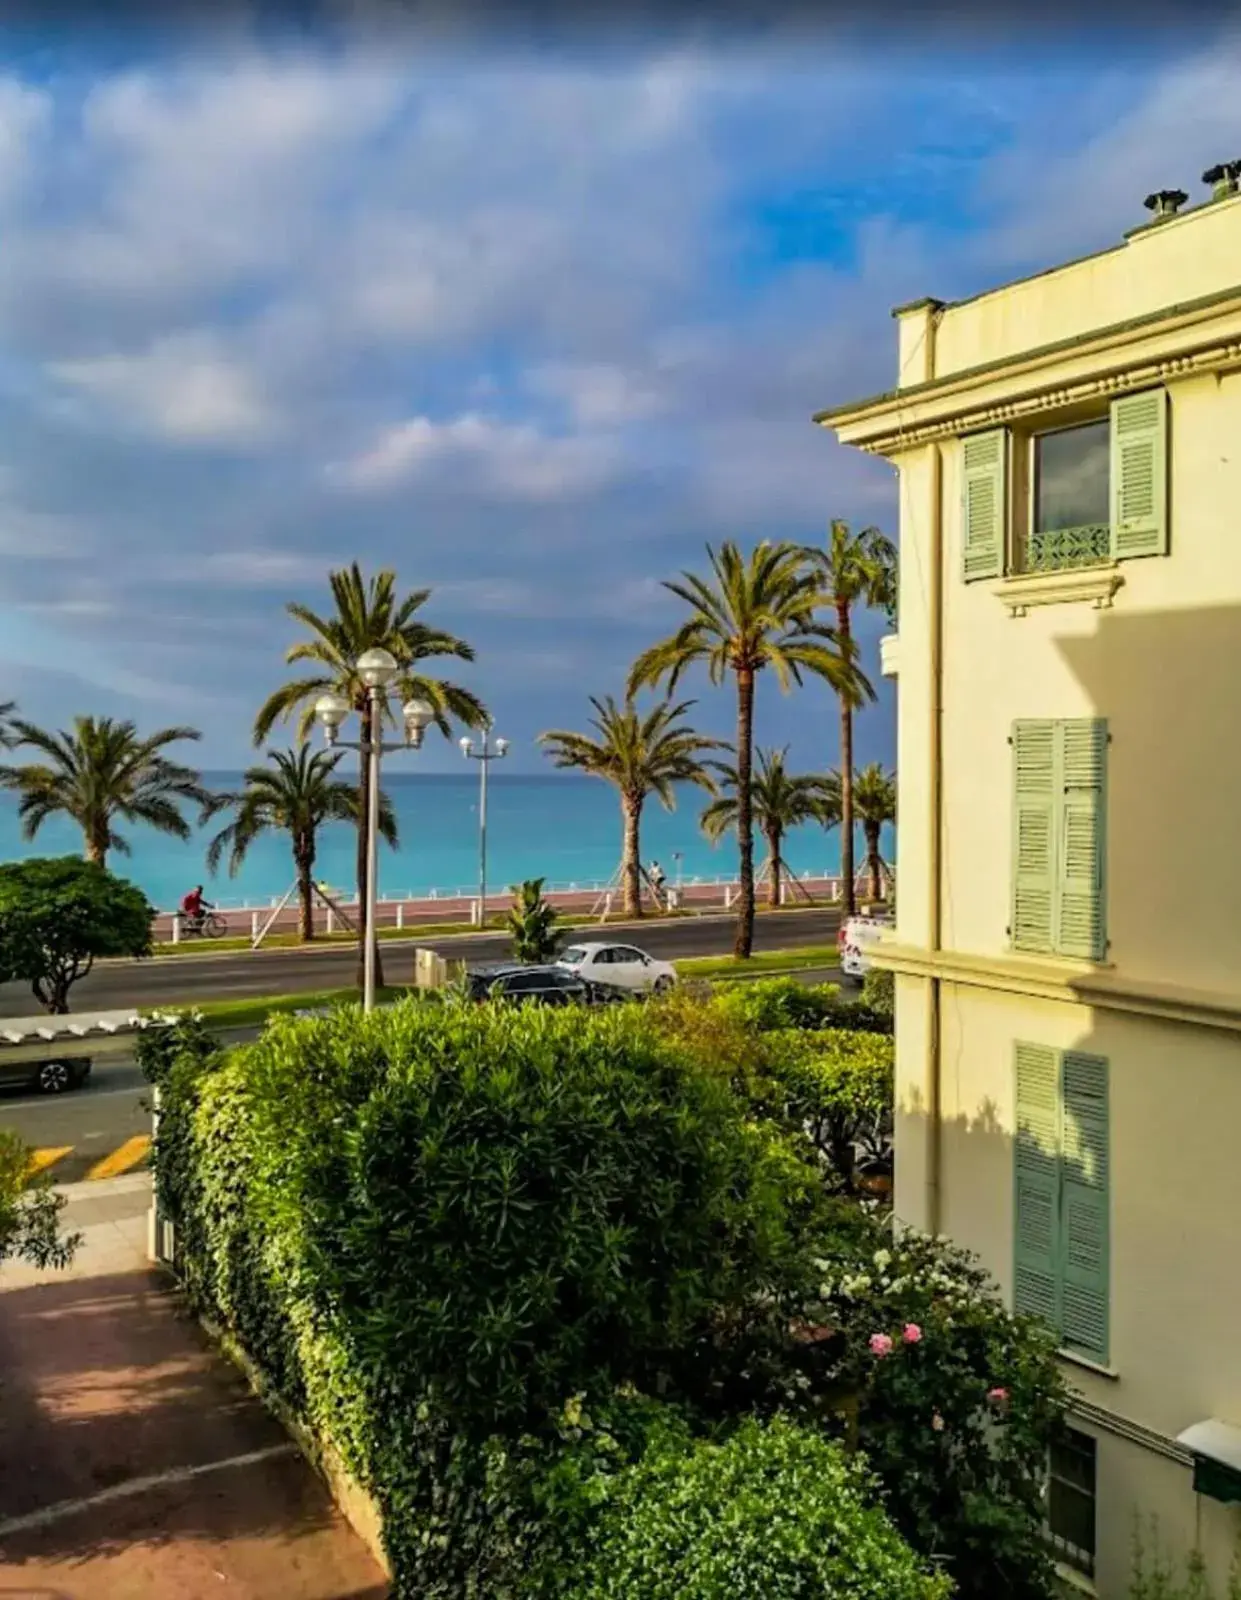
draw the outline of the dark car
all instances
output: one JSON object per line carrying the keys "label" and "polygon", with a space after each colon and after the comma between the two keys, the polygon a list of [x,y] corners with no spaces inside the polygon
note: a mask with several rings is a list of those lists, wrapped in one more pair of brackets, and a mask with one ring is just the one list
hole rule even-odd
{"label": "dark car", "polygon": [[57,1058],[34,1061],[27,1060],[7,1061],[0,1053],[0,1088],[29,1089],[45,1093],[58,1093],[79,1087],[86,1082],[90,1074],[92,1063],[90,1058],[78,1057]]}
{"label": "dark car", "polygon": [[477,1000],[498,999],[520,1003],[607,1005],[633,998],[626,990],[580,978],[572,971],[552,965],[510,964],[477,969],[467,976],[470,997]]}

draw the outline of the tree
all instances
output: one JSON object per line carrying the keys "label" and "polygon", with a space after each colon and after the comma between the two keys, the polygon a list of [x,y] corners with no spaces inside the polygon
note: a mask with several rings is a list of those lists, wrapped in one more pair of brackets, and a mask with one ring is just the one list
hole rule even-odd
{"label": "tree", "polygon": [[0,865],[0,982],[28,982],[38,1003],[51,1014],[67,1014],[69,988],[89,973],[96,959],[149,956],[154,909],[140,889],[96,863],[71,857],[39,858]]}
{"label": "tree", "polygon": [[[237,814],[212,840],[207,851],[207,867],[214,875],[227,849],[229,876],[235,876],[255,840],[265,832],[279,830],[290,833],[299,898],[301,938],[306,941],[313,939],[313,875],[319,826],[331,821],[358,822],[358,787],[333,777],[343,752],[313,751],[305,743],[295,750],[269,752],[273,767],[250,767],[244,775],[244,790],[218,796],[212,808],[212,815],[231,807]],[[380,793],[379,830],[388,845],[397,845],[397,824],[389,798]]]}
{"label": "tree", "polygon": [[716,550],[707,546],[710,575],[705,579],[689,572],[663,585],[688,607],[688,616],[675,632],[640,655],[631,670],[627,693],[666,680],[669,695],[684,671],[697,662],[705,663],[711,683],[719,685],[729,673],[735,678],[737,697],[737,823],[740,889],[735,954],[746,959],[752,950],[754,914],[753,829],[751,778],[755,679],[768,666],[785,692],[809,671],[845,693],[858,694],[852,658],[838,647],[835,629],[817,623],[813,614],[819,594],[816,577],[807,569],[804,552],[792,543],[762,541],[747,558],[731,540]]}
{"label": "tree", "polygon": [[857,816],[862,825],[865,839],[871,898],[877,900],[883,896],[883,863],[880,851],[881,829],[896,820],[897,787],[895,773],[886,773],[880,763],[871,763],[856,773],[853,788]]}
{"label": "tree", "polygon": [[559,768],[573,768],[610,781],[619,791],[623,824],[622,873],[625,914],[641,916],[640,872],[641,868],[640,829],[642,809],[647,796],[654,793],[669,812],[675,808],[675,784],[685,781],[711,788],[711,779],[700,758],[707,750],[725,748],[722,741],[701,737],[681,721],[694,703],[663,701],[643,716],[630,699],[618,706],[610,695],[602,700],[590,697],[596,715],[589,720],[597,737],[557,729],[540,735],[540,740]]}
{"label": "tree", "polygon": [[0,748],[13,748],[17,742],[12,727],[13,714],[16,710],[16,702],[12,701],[0,702]]}
{"label": "tree", "polygon": [[544,878],[537,878],[513,887],[514,902],[508,914],[508,927],[513,939],[514,958],[522,963],[539,964],[549,962],[554,958],[559,940],[559,934],[555,927],[557,912],[543,897]]}
{"label": "tree", "polygon": [[845,915],[852,915],[856,908],[854,857],[853,713],[875,697],[874,689],[856,664],[856,645],[852,631],[852,612],[857,604],[880,608],[891,614],[895,599],[897,553],[894,544],[874,526],[854,534],[844,520],[832,519],[826,548],[809,547],[805,553],[818,580],[821,604],[835,611],[835,632],[845,659],[855,664],[850,678],[835,686],[840,710],[841,836],[841,868]]}
{"label": "tree", "polygon": [[[769,900],[772,907],[781,904],[782,840],[788,831],[811,820],[827,827],[838,821],[838,810],[833,807],[833,793],[827,780],[819,775],[792,775],[785,766],[787,746],[780,750],[758,750],[758,769],[751,782],[753,820],[767,843],[770,872]],[[723,792],[702,811],[700,828],[713,843],[737,826],[738,800],[738,775],[735,766],[714,762],[709,764],[722,775]]]}
{"label": "tree", "polygon": [[129,845],[113,826],[118,821],[143,823],[184,841],[192,834],[179,803],[189,801],[205,811],[212,799],[198,772],[168,758],[165,747],[183,740],[199,740],[201,733],[189,727],[168,727],[143,738],[132,722],[89,716],[75,718],[72,732],[48,732],[18,717],[10,720],[9,742],[39,751],[45,760],[0,769],[0,786],[19,793],[23,838],[33,839],[46,819],[60,812],[72,818],[84,832],[86,859],[104,868],[110,850],[129,855]]}
{"label": "tree", "polygon": [[0,1264],[11,1259],[21,1259],[38,1268],[69,1266],[83,1236],[79,1233],[64,1238],[58,1235],[59,1216],[68,1198],[55,1192],[49,1175],[30,1181],[32,1151],[13,1130],[0,1129]]}
{"label": "tree", "polygon": [[[310,663],[311,675],[290,681],[272,693],[256,715],[253,733],[254,744],[261,747],[276,722],[298,713],[297,740],[304,743],[313,722],[315,701],[331,692],[347,698],[360,716],[362,743],[371,739],[369,696],[356,671],[356,659],[371,648],[385,648],[396,658],[401,670],[393,687],[402,699],[422,698],[434,708],[436,726],[448,737],[452,717],[470,727],[484,727],[488,713],[475,695],[459,685],[421,673],[420,663],[444,655],[471,662],[475,653],[467,642],[425,623],[418,614],[432,593],[426,588],[398,597],[396,572],[385,568],[366,578],[357,562],[348,567],[328,574],[333,610],[324,616],[295,601],[285,609],[310,635],[286,651],[286,664]],[[361,754],[357,830],[357,876],[359,907],[358,985],[363,983],[367,927],[368,763]],[[383,975],[377,952],[375,981],[382,987]]]}

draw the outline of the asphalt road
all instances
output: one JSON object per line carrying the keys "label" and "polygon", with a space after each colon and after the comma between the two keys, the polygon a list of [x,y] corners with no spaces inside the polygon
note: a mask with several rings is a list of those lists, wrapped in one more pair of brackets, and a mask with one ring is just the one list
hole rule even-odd
{"label": "asphalt road", "polygon": [[[175,1004],[212,999],[232,999],[342,987],[355,981],[356,947],[349,945],[207,955],[157,957],[141,962],[103,964],[73,987],[70,1003],[75,1012]],[[624,929],[576,930],[576,936],[631,941],[654,956],[670,959],[730,953],[733,944],[735,917],[712,916]],[[512,948],[504,935],[459,935],[383,942],[381,947],[385,976],[389,981],[412,981],[412,951],[419,946],[477,963],[508,959]],[[754,948],[758,951],[833,943],[839,923],[838,912],[816,909],[760,915],[756,921]],[[0,985],[0,1016],[29,1016],[37,1010],[26,985]]]}
{"label": "asphalt road", "polygon": [[[146,1153],[137,1143],[150,1134],[150,1089],[131,1056],[97,1056],[89,1081],[83,1088],[54,1096],[33,1095],[22,1089],[0,1091],[0,1126],[14,1129],[31,1148],[41,1153],[56,1184],[83,1181],[102,1165],[100,1176],[111,1176],[145,1165]],[[827,968],[797,974],[807,984],[839,980],[839,970]],[[256,1030],[230,1031],[229,1041],[253,1037]]]}

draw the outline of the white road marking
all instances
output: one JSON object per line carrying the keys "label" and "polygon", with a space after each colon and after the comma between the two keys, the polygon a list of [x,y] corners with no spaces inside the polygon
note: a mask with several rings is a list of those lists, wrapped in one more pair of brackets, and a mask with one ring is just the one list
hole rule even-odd
{"label": "white road marking", "polygon": [[296,1452],[293,1442],[285,1442],[218,1461],[173,1469],[128,1480],[83,1498],[58,1502],[34,1512],[0,1521],[0,1540],[16,1533],[42,1528],[99,1506],[166,1486],[185,1482],[206,1474],[228,1469],[247,1466]]}

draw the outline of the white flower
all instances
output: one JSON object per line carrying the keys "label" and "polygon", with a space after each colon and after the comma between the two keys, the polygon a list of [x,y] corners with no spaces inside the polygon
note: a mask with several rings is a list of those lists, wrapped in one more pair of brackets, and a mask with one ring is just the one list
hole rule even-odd
{"label": "white flower", "polygon": [[873,1257],[873,1261],[876,1268],[881,1272],[885,1271],[892,1259],[890,1252],[884,1249],[877,1250]]}

